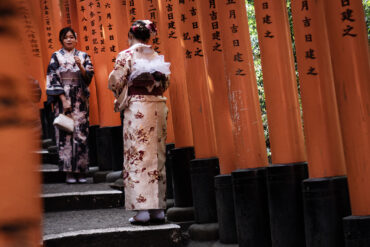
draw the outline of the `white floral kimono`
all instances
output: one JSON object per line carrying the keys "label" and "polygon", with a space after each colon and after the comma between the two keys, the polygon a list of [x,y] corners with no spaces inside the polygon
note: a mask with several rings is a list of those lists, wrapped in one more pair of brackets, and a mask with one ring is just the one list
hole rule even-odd
{"label": "white floral kimono", "polygon": [[169,68],[170,64],[165,62],[163,56],[158,55],[150,46],[142,44],[137,44],[124,51],[120,52],[116,60],[115,68],[111,73],[109,77],[109,89],[112,90],[116,98],[115,107],[116,111],[124,111],[124,165],[125,207],[128,210],[164,209],[166,206],[166,184],[165,163],[166,157],[165,146],[168,110],[165,103],[167,99],[161,95],[167,89],[169,82],[168,77],[170,73]]}

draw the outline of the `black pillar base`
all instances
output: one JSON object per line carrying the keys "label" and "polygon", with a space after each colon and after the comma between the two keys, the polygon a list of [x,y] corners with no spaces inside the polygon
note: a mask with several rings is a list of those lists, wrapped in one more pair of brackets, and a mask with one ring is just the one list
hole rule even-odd
{"label": "black pillar base", "polygon": [[112,143],[112,170],[115,171],[122,171],[123,169],[123,131],[122,126],[117,126],[115,127],[111,127]]}
{"label": "black pillar base", "polygon": [[343,219],[343,224],[345,240],[345,246],[348,247],[369,247],[370,245],[370,216],[348,216]]}
{"label": "black pillar base", "polygon": [[268,205],[267,182],[267,167],[260,167],[262,168],[245,169],[232,172],[232,179],[234,196],[235,212],[236,222],[238,237],[238,242],[240,247],[271,247],[271,240],[269,210]]}
{"label": "black pillar base", "polygon": [[215,194],[216,198],[217,212],[219,227],[219,239],[221,243],[226,244],[230,244],[237,243],[237,235],[235,219],[234,200],[232,186],[232,180],[231,175],[220,175],[215,177]]}
{"label": "black pillar base", "polygon": [[173,143],[168,143],[170,144],[166,144],[166,164],[165,162],[166,174],[166,197],[168,199],[173,199],[173,189],[172,174],[172,170],[173,162],[172,157],[170,153],[171,150],[175,148],[175,144]]}
{"label": "black pillar base", "polygon": [[267,168],[267,180],[269,204],[270,220],[272,246],[277,247],[305,247],[305,234],[303,208],[302,191],[302,181],[308,178],[308,174],[307,163],[295,163],[293,164],[286,164],[272,165]]}
{"label": "black pillar base", "polygon": [[343,176],[338,177],[318,178],[308,179],[303,181],[303,192],[304,214],[305,223],[306,243],[306,247],[344,247],[344,240],[342,218],[351,215],[347,181],[347,178]]}
{"label": "black pillar base", "polygon": [[174,200],[175,207],[192,207],[193,205],[192,191],[190,175],[190,161],[195,158],[194,149],[193,147],[185,147],[181,148],[175,148],[170,151],[172,158],[173,165],[172,167]]}
{"label": "black pillar base", "polygon": [[97,166],[98,162],[97,145],[97,132],[99,128],[98,124],[94,126],[90,126],[89,129],[89,133],[87,143],[88,141],[89,155],[89,166]]}
{"label": "black pillar base", "polygon": [[122,170],[123,164],[123,147],[122,126],[117,126],[115,127],[102,127],[97,130],[97,159],[100,172],[101,171],[107,171],[116,170],[114,171]]}
{"label": "black pillar base", "polygon": [[194,207],[195,213],[195,222],[199,224],[210,223],[217,222],[217,215],[215,194],[214,183],[214,177],[220,174],[219,162],[218,158],[207,158],[205,159],[197,159],[191,160],[190,165],[191,181],[193,200]]}

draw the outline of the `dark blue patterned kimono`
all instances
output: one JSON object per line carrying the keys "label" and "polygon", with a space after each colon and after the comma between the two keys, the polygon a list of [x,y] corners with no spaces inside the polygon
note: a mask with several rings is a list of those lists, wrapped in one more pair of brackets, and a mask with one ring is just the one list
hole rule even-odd
{"label": "dark blue patterned kimono", "polygon": [[[89,89],[88,87],[93,76],[93,69],[90,57],[86,53],[75,49],[70,52],[62,49],[52,54],[52,56],[47,71],[47,79],[46,92],[48,96],[48,101],[54,103],[55,116],[64,111],[59,95],[64,94],[71,107],[71,116],[74,121],[74,133],[68,133],[56,128],[55,132],[59,155],[59,164],[62,170],[66,172],[86,172],[88,167],[88,148],[87,141],[89,126]],[[83,77],[73,57],[77,55],[86,71],[86,78]]]}

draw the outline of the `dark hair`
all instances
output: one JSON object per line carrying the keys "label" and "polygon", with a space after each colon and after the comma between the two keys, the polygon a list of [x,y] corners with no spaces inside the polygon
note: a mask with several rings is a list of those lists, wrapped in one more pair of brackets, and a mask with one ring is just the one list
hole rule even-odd
{"label": "dark hair", "polygon": [[68,32],[72,32],[72,33],[76,40],[77,38],[77,36],[74,30],[70,27],[66,27],[62,29],[61,29],[59,33],[59,40],[62,45],[63,45],[63,41],[65,37]]}
{"label": "dark hair", "polygon": [[129,33],[130,33],[137,39],[141,41],[145,42],[149,40],[151,34],[149,29],[147,28],[145,23],[143,21],[139,20],[135,22],[134,22],[130,28]]}

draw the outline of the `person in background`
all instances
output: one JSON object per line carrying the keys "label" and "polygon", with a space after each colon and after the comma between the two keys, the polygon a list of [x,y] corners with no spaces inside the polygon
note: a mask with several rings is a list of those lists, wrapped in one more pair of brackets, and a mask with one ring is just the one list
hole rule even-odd
{"label": "person in background", "polygon": [[94,74],[91,60],[88,54],[75,49],[77,41],[77,36],[74,30],[70,26],[60,30],[59,37],[62,48],[53,53],[47,71],[47,78],[46,93],[48,97],[48,101],[53,103],[56,116],[61,113],[71,117],[74,122],[74,129],[73,133],[68,133],[62,130],[56,128],[55,132],[59,156],[59,164],[66,173],[66,183],[76,183],[77,181],[81,183],[86,183],[86,173],[88,169],[88,146],[87,141],[89,126],[89,85]]}
{"label": "person in background", "polygon": [[109,77],[109,89],[113,91],[116,98],[115,105],[115,111],[124,111],[123,135],[124,139],[124,168],[123,175],[125,191],[125,210],[137,210],[137,214],[128,221],[133,224],[145,224],[151,221],[164,222],[165,218],[164,211],[166,204],[165,144],[167,133],[167,115],[166,98],[162,95],[169,85],[170,64],[165,62],[163,56],[157,54],[148,44],[151,34],[157,33],[154,24],[148,20],[140,21],[133,23],[128,34],[130,48],[119,53],[114,68]]}

